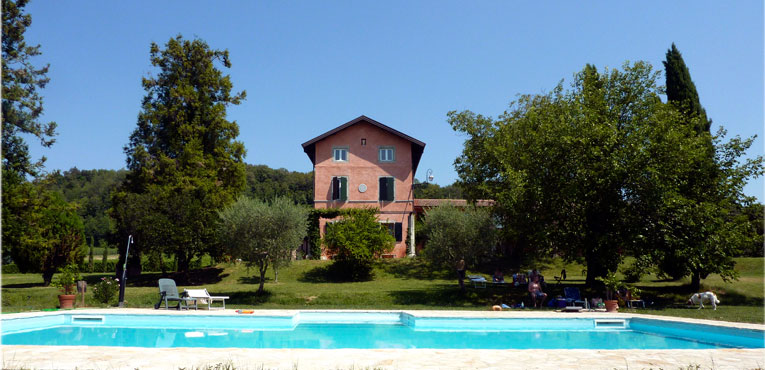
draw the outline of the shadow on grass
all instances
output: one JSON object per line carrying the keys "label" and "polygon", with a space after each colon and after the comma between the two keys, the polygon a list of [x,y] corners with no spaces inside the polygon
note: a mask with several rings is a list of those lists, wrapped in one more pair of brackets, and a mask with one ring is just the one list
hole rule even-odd
{"label": "shadow on grass", "polygon": [[374,271],[363,268],[358,268],[355,270],[355,274],[352,266],[343,266],[339,264],[333,263],[328,265],[318,266],[303,273],[297,280],[301,282],[310,283],[336,283],[359,282],[371,281],[374,280]]}
{"label": "shadow on grass", "polygon": [[301,282],[312,283],[323,283],[334,282],[330,277],[330,272],[329,265],[325,265],[316,267],[305,272],[296,279]]}
{"label": "shadow on grass", "polygon": [[396,277],[402,279],[416,279],[421,280],[444,279],[456,279],[456,272],[442,269],[427,264],[423,259],[418,258],[403,261],[385,260],[376,261],[375,267]]}
{"label": "shadow on grass", "polygon": [[[159,278],[169,278],[175,281],[176,285],[193,286],[218,284],[224,278],[229,274],[222,274],[223,269],[215,267],[206,267],[206,268],[191,270],[187,272],[176,272],[164,274],[158,272],[152,273],[143,273],[137,277],[128,278],[127,281],[128,286],[135,287],[157,287]],[[94,283],[100,280],[100,276],[92,276],[85,280],[91,285],[91,277]]]}
{"label": "shadow on grass", "polygon": [[[260,278],[259,273],[258,275],[241,277],[237,281],[242,284],[259,285],[260,283]],[[267,277],[264,278],[264,283],[268,283],[271,279]]]}
{"label": "shadow on grass", "polygon": [[18,289],[27,288],[44,287],[44,285],[41,281],[40,283],[30,283],[10,284],[6,284],[2,285],[3,290],[4,289]]}
{"label": "shadow on grass", "polygon": [[487,307],[504,303],[508,305],[517,304],[524,302],[529,305],[528,294],[522,289],[516,289],[515,287],[481,288],[466,287],[466,292],[461,292],[455,281],[455,284],[442,284],[434,285],[426,289],[392,291],[390,294],[393,298],[395,303],[401,305],[421,305],[447,308],[462,307]]}

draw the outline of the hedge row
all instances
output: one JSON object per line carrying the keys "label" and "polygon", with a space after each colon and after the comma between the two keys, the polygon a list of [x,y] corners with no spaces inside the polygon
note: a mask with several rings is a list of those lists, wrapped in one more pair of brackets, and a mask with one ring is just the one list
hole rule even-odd
{"label": "hedge row", "polygon": [[[117,260],[107,260],[106,265],[106,270],[104,270],[102,261],[93,261],[93,272],[116,272]],[[15,274],[20,273],[19,269],[14,263],[2,265],[2,274]],[[146,260],[142,261],[142,271],[161,271],[160,267],[150,263]],[[165,261],[165,271],[175,271],[174,261]],[[89,271],[87,262],[82,262],[79,266],[79,271],[85,273]],[[191,268],[198,268],[201,266],[195,266],[192,264]]]}

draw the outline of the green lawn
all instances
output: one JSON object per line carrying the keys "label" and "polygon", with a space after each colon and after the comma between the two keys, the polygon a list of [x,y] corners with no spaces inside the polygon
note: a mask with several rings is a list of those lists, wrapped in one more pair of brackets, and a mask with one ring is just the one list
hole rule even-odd
{"label": "green lawn", "polygon": [[[256,270],[247,268],[243,265],[223,264],[194,271],[186,277],[174,276],[181,290],[186,287],[205,286],[213,295],[228,295],[227,308],[333,309],[338,308],[367,309],[413,309],[486,310],[492,305],[502,303],[510,305],[519,302],[526,297],[525,290],[510,286],[482,289],[468,288],[466,294],[460,294],[453,271],[432,272],[419,260],[402,259],[398,260],[382,260],[377,263],[374,280],[366,282],[342,283],[327,281],[326,274],[327,261],[294,261],[291,266],[280,270],[278,283],[273,281],[273,273],[269,271],[266,281],[266,295],[255,294],[259,281]],[[732,321],[764,323],[763,300],[763,258],[739,258],[736,264],[741,276],[738,281],[726,283],[714,275],[702,282],[702,289],[715,291],[722,302],[718,310],[687,308],[684,303],[691,294],[687,287],[688,281],[660,281],[653,275],[646,276],[636,285],[643,290],[643,298],[656,303],[646,309],[621,311]],[[58,304],[56,287],[43,287],[40,274],[2,274],[2,308],[4,313],[56,308]],[[587,297],[603,295],[585,291],[581,265],[565,265],[555,260],[538,266],[548,282],[545,290],[552,296],[561,294],[563,286],[580,286]],[[140,278],[129,281],[126,297],[127,307],[152,307],[158,298],[157,280],[161,277],[159,273],[145,273]],[[553,279],[564,266],[567,271],[568,279],[558,286]],[[95,284],[104,274],[84,274],[90,285]],[[86,295],[86,306],[94,307],[102,306],[91,300],[91,292]]]}

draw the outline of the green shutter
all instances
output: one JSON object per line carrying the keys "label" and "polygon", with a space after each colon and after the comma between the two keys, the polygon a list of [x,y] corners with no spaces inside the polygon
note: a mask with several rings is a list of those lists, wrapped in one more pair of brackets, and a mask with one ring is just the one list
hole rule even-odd
{"label": "green shutter", "polygon": [[331,200],[339,200],[340,196],[340,191],[341,187],[340,186],[340,182],[338,177],[333,177],[331,183]]}
{"label": "green shutter", "polygon": [[378,199],[379,201],[383,201],[387,199],[386,190],[387,190],[386,185],[386,178],[380,177],[378,180],[378,184],[379,194]]}
{"label": "green shutter", "polygon": [[387,192],[387,199],[385,200],[392,201],[394,200],[394,178],[387,178],[386,190]]}
{"label": "green shutter", "polygon": [[340,179],[340,200],[345,202],[348,198],[347,183],[348,178],[342,177]]}

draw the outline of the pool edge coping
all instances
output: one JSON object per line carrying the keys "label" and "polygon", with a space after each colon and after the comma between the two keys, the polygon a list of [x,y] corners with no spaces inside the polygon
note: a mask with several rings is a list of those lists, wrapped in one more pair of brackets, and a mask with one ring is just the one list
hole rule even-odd
{"label": "pool edge coping", "polygon": [[59,315],[83,315],[116,314],[201,316],[251,316],[292,317],[302,312],[311,313],[319,312],[338,313],[392,313],[407,314],[417,318],[476,318],[480,319],[517,318],[527,319],[532,318],[556,319],[565,318],[596,319],[600,318],[619,319],[639,318],[672,322],[699,324],[712,326],[765,331],[765,324],[744,323],[657,315],[632,313],[581,312],[577,313],[554,311],[451,311],[429,310],[370,310],[338,309],[302,309],[296,310],[274,309],[256,309],[250,314],[240,314],[234,309],[203,310],[187,311],[165,310],[157,310],[149,308],[81,308],[76,310],[42,311],[4,314],[0,316],[0,320],[22,318]]}

